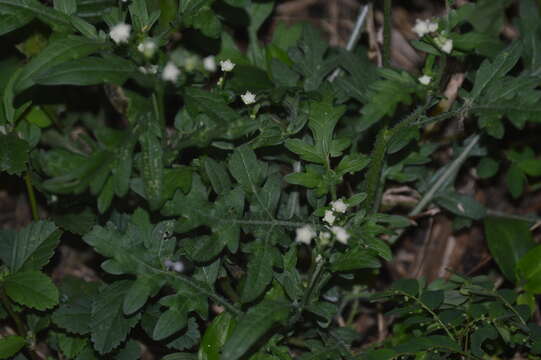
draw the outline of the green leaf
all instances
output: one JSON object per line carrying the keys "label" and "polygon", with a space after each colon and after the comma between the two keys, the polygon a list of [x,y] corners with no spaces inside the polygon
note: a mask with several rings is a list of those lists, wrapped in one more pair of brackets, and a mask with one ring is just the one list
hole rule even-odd
{"label": "green leaf", "polygon": [[191,187],[192,179],[192,169],[186,166],[176,166],[171,169],[164,169],[163,192],[163,199],[171,199],[176,191],[180,190],[184,193],[188,193]]}
{"label": "green leaf", "polygon": [[521,41],[516,41],[503,51],[491,62],[487,59],[483,61],[476,74],[474,86],[471,92],[471,97],[476,100],[495,80],[504,76],[514,67],[520,58],[522,49]]}
{"label": "green leaf", "polygon": [[16,302],[22,305],[39,310],[46,310],[58,304],[59,294],[57,289],[50,278],[38,271],[22,271],[9,275],[4,281],[4,289],[9,297]]}
{"label": "green leaf", "polygon": [[228,124],[233,122],[239,118],[239,114],[230,107],[229,107],[223,98],[219,95],[193,87],[187,87],[184,92],[186,105],[191,113],[195,116],[198,113],[204,113],[206,114],[219,123],[223,123]]}
{"label": "green leaf", "polygon": [[353,174],[360,171],[366,167],[370,162],[369,157],[363,154],[357,153],[352,154],[348,154],[343,157],[338,165],[335,170],[340,176],[347,174]]}
{"label": "green leaf", "polygon": [[129,360],[140,359],[141,357],[141,348],[140,344],[136,341],[132,339],[130,339],[126,344],[118,353],[115,358],[115,360]]}
{"label": "green leaf", "polygon": [[433,310],[438,308],[443,302],[444,298],[444,292],[442,291],[424,291],[421,296],[420,300],[429,308]]}
{"label": "green leaf", "polygon": [[[107,48],[111,45],[100,40],[92,40],[80,36],[68,35],[68,36],[52,41],[40,54],[36,56],[27,64],[23,67],[21,72],[14,87],[16,93],[19,93],[28,88],[34,85],[34,76],[39,73],[43,73],[57,65],[64,63],[70,60],[78,59]],[[0,2],[7,0],[0,0]]]}
{"label": "green leaf", "polygon": [[146,275],[142,275],[137,277],[136,281],[133,284],[128,291],[124,299],[123,306],[123,311],[125,315],[130,315],[137,311],[142,307],[143,307],[151,295],[157,291],[161,287],[160,280],[154,276]]}
{"label": "green leaf", "polygon": [[54,8],[68,15],[71,15],[77,12],[77,1],[75,0],[54,0]]}
{"label": "green leaf", "polygon": [[535,158],[533,159],[526,159],[522,160],[517,164],[520,169],[527,175],[536,177],[541,176],[541,159]]}
{"label": "green leaf", "polygon": [[76,278],[68,277],[63,280],[60,289],[62,302],[52,315],[52,321],[60,327],[72,333],[83,335],[91,332],[90,326],[91,322],[92,303],[96,295],[97,297],[99,284],[84,281]]}
{"label": "green leaf", "polygon": [[122,311],[124,299],[133,282],[124,280],[115,282],[102,288],[99,294],[95,299],[92,306],[92,311],[90,327],[91,327],[91,337],[95,350],[102,354],[108,353],[119,345],[127,336],[131,328],[136,325],[139,320],[138,314],[127,318]]}
{"label": "green leaf", "polygon": [[515,199],[521,196],[523,192],[525,183],[526,183],[526,178],[524,174],[516,164],[511,164],[511,165],[506,174],[505,180],[510,193],[514,199]]}
{"label": "green leaf", "polygon": [[529,250],[524,256],[523,255],[520,259],[516,264],[515,272],[518,279],[526,282],[524,289],[532,293],[537,294],[541,293],[541,261],[539,261],[541,258],[541,244]]}
{"label": "green leaf", "polygon": [[493,159],[489,157],[483,157],[479,163],[476,170],[477,170],[477,174],[480,178],[485,179],[489,178],[495,175],[498,171],[499,167],[499,163]]}
{"label": "green leaf", "polygon": [[163,204],[163,171],[163,149],[160,141],[157,136],[149,131],[145,131],[140,137],[139,140],[142,150],[142,176],[145,194],[151,209],[156,210],[160,208]]}
{"label": "green leaf", "polygon": [[13,335],[11,336],[7,336],[0,338],[0,359],[7,359],[13,356],[21,350],[26,344],[26,342],[24,338],[20,336]]}
{"label": "green leaf", "polygon": [[356,247],[341,254],[337,254],[333,260],[331,267],[333,271],[348,271],[360,269],[373,268],[379,268],[381,265],[378,259],[365,249],[361,247]]}
{"label": "green leaf", "polygon": [[451,191],[446,191],[436,196],[435,199],[436,203],[453,213],[457,215],[473,219],[474,220],[479,220],[485,217],[486,213],[485,207],[472,197]]}
{"label": "green leaf", "polygon": [[221,359],[224,360],[236,360],[246,353],[251,346],[266,333],[277,323],[285,322],[288,319],[290,307],[288,304],[269,300],[265,300],[255,306],[251,307],[240,319],[236,327],[224,346]]}
{"label": "green leaf", "polygon": [[192,307],[191,301],[187,298],[183,296],[172,295],[161,299],[160,303],[169,307],[166,311],[161,314],[154,328],[152,336],[153,340],[161,340],[181,330],[186,327],[188,314]]}
{"label": "green leaf", "polygon": [[211,158],[207,157],[203,161],[203,166],[206,174],[214,190],[218,194],[223,194],[230,190],[232,185],[229,175],[225,167],[222,163],[218,162]]}
{"label": "green leaf", "polygon": [[98,197],[97,202],[98,211],[102,214],[105,213],[110,206],[114,195],[114,188],[113,177],[109,176]]}
{"label": "green leaf", "polygon": [[498,337],[498,333],[495,328],[491,325],[485,325],[474,332],[471,336],[471,350],[474,355],[478,357],[482,357],[485,353],[482,348],[484,342],[489,339],[493,340]]}
{"label": "green leaf", "polygon": [[224,312],[217,316],[207,328],[202,338],[198,352],[198,358],[201,360],[220,360],[220,352],[225,343],[227,338],[231,335],[236,323],[230,313]]}
{"label": "green leaf", "polygon": [[16,1],[8,0],[0,0],[0,12],[7,12],[9,13],[14,12],[28,16],[38,17],[39,19],[47,24],[57,31],[64,31],[70,28],[70,24],[69,17],[65,14],[42,4],[36,0],[20,0]]}
{"label": "green leaf", "polygon": [[55,248],[58,243],[61,233],[51,221],[38,221],[30,224],[17,233],[11,230],[4,230],[0,231],[0,257],[13,273],[21,270],[39,270],[46,264],[52,256]]}
{"label": "green leaf", "polygon": [[297,154],[304,160],[311,162],[323,164],[325,163],[325,159],[317,150],[314,145],[310,145],[303,141],[299,139],[287,139],[284,144],[286,148],[292,152]]}
{"label": "green leaf", "polygon": [[54,335],[59,347],[61,352],[66,358],[71,359],[75,358],[88,344],[88,340],[86,338],[78,337],[73,336],[62,333],[56,333],[55,331]]}
{"label": "green leaf", "polygon": [[210,236],[206,235],[199,237],[190,238],[185,240],[183,246],[186,252],[192,260],[199,262],[206,262],[211,260],[217,256],[224,248],[227,244],[227,237],[223,236],[219,236],[218,234],[214,234]]}
{"label": "green leaf", "polygon": [[0,134],[0,171],[4,171],[12,175],[20,175],[25,171],[29,156],[30,147],[28,143],[18,137],[16,133],[12,132],[11,134],[5,135]]}
{"label": "green leaf", "polygon": [[32,78],[34,83],[42,85],[78,85],[82,86],[106,83],[121,85],[131,76],[136,73],[137,69],[132,62],[116,56],[109,56],[105,58],[95,57],[89,57],[63,63],[35,74]]}
{"label": "green leaf", "polygon": [[321,157],[326,158],[331,151],[331,143],[335,126],[346,110],[345,106],[334,106],[331,97],[326,97],[322,102],[312,102],[310,105],[308,125],[314,136],[315,146]]}
{"label": "green leaf", "polygon": [[31,22],[34,18],[34,16],[30,14],[26,13],[18,12],[12,13],[0,13],[0,36],[4,35],[20,28],[26,25]]}
{"label": "green leaf", "polygon": [[419,281],[415,279],[409,279],[403,278],[405,279],[400,279],[392,283],[392,289],[395,289],[405,293],[411,296],[418,296],[420,288]]}
{"label": "green leaf", "polygon": [[229,161],[229,169],[234,178],[238,181],[247,192],[252,193],[256,193],[258,187],[262,182],[266,174],[267,167],[257,160],[255,152],[247,145],[243,145],[235,149],[235,150]]}
{"label": "green leaf", "polygon": [[515,267],[518,261],[531,249],[535,246],[529,227],[527,222],[512,219],[489,217],[484,219],[485,234],[490,251],[503,274],[507,279],[515,283],[516,282],[515,271]]}
{"label": "green leaf", "polygon": [[[272,270],[273,260],[272,253],[267,244],[267,240],[259,239],[254,252],[251,256],[248,264],[247,277],[243,289],[241,299],[243,303],[251,302],[261,295],[272,280],[273,274]],[[269,236],[270,232],[266,235]]]}
{"label": "green leaf", "polygon": [[114,191],[117,196],[122,197],[126,195],[129,190],[130,180],[132,173],[132,156],[134,148],[136,141],[130,139],[122,146],[117,150],[115,157],[115,162],[112,168],[112,175],[113,179]]}

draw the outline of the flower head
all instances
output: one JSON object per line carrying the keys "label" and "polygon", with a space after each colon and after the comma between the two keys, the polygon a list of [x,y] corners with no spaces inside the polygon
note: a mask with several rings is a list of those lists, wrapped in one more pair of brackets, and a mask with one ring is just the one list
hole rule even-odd
{"label": "flower head", "polygon": [[441,35],[434,39],[436,44],[443,52],[449,54],[452,52],[453,48],[453,40],[449,39],[442,35]]}
{"label": "flower head", "polygon": [[323,221],[328,223],[329,225],[333,225],[335,220],[336,220],[336,216],[334,215],[333,211],[329,210],[327,210],[326,209],[325,214],[323,218]]}
{"label": "flower head", "polygon": [[347,244],[348,240],[350,236],[344,228],[339,226],[333,226],[331,227],[331,231],[335,236],[336,238],[340,243]]}
{"label": "flower head", "polygon": [[427,75],[424,75],[420,77],[419,76],[418,80],[421,84],[427,86],[431,83],[432,79],[432,77]]}
{"label": "flower head", "polygon": [[176,82],[180,74],[180,70],[179,69],[173,62],[169,61],[163,70],[162,77],[163,80],[167,81]]}
{"label": "flower head", "polygon": [[156,65],[149,65],[147,66],[141,66],[139,67],[139,71],[144,74],[156,74],[158,71],[158,66]]}
{"label": "flower head", "polygon": [[248,105],[252,104],[256,102],[256,95],[250,92],[251,91],[246,91],[245,93],[241,95],[241,98],[243,102],[247,105]]}
{"label": "flower head", "polygon": [[348,206],[342,199],[338,199],[338,200],[331,202],[331,204],[333,211],[340,213],[345,213],[348,207]]}
{"label": "flower head", "polygon": [[122,23],[120,23],[115,25],[110,29],[109,35],[113,41],[117,44],[123,43],[127,43],[129,39],[131,31],[131,26],[128,24]]}
{"label": "flower head", "polygon": [[426,20],[416,19],[416,23],[412,30],[414,32],[420,37],[422,37],[427,34],[437,31],[438,27],[437,23],[430,20]]}
{"label": "flower head", "polygon": [[235,66],[235,64],[230,60],[228,59],[224,61],[220,61],[220,66],[222,71],[225,72],[229,72],[233,70]]}
{"label": "flower head", "polygon": [[204,58],[203,59],[203,66],[206,71],[210,72],[214,72],[217,70],[217,66],[216,61],[214,56],[211,55]]}
{"label": "flower head", "polygon": [[139,44],[137,48],[139,52],[143,53],[143,55],[147,58],[152,58],[155,52],[157,47],[155,42],[151,39],[146,39],[140,43]]}
{"label": "flower head", "polygon": [[311,241],[316,235],[315,231],[314,231],[310,225],[305,225],[301,227],[296,229],[296,241],[299,242],[309,245]]}

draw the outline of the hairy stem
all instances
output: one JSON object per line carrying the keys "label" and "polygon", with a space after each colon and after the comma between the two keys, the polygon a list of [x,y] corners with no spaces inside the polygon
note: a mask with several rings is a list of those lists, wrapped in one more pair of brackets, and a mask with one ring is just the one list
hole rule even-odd
{"label": "hairy stem", "polygon": [[34,190],[32,183],[31,176],[31,171],[29,167],[24,177],[25,182],[29,200],[32,214],[32,217],[34,221],[38,221],[40,220],[35,193]]}
{"label": "hairy stem", "polygon": [[[3,289],[0,289],[0,301],[8,313],[15,323],[17,330],[18,335],[22,337],[26,338],[28,334],[28,330],[18,313],[14,311],[12,307],[11,302],[5,293]],[[41,357],[36,354],[32,348],[28,347],[29,354],[33,360],[41,360]]]}

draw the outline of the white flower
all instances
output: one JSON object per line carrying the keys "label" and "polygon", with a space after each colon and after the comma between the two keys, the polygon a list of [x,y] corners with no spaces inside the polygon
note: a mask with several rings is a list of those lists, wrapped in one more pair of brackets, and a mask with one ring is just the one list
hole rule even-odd
{"label": "white flower", "polygon": [[149,65],[147,66],[141,66],[139,67],[139,71],[144,74],[156,74],[158,71],[158,66],[156,65]]}
{"label": "white flower", "polygon": [[195,56],[188,56],[184,61],[184,66],[186,70],[186,71],[191,72],[195,69],[198,64],[199,59]]}
{"label": "white flower", "polygon": [[418,80],[421,84],[427,86],[431,83],[432,79],[432,77],[427,75],[424,75],[420,77],[419,76]]}
{"label": "white flower", "polygon": [[420,37],[422,37],[427,34],[437,31],[438,27],[437,23],[430,20],[426,20],[416,19],[416,23],[412,30],[414,32]]}
{"label": "white flower", "polygon": [[123,43],[127,43],[130,36],[131,30],[131,26],[127,24],[123,23],[120,23],[115,25],[110,29],[109,35],[113,41],[117,44]]}
{"label": "white flower", "polygon": [[246,91],[245,93],[241,95],[242,100],[247,106],[256,102],[256,98],[255,94],[251,93],[250,91]]}
{"label": "white flower", "polygon": [[321,246],[325,246],[328,244],[331,237],[331,235],[329,232],[323,231],[319,233],[319,237]]}
{"label": "white flower", "polygon": [[173,270],[177,272],[183,272],[185,268],[185,267],[184,263],[180,261],[176,261],[174,262],[168,259],[164,261],[164,265],[167,270]]}
{"label": "white flower", "polygon": [[173,270],[177,272],[183,272],[185,267],[183,263],[179,261],[173,263]]}
{"label": "white flower", "polygon": [[173,62],[169,61],[163,70],[162,77],[163,80],[167,81],[176,82],[179,75],[180,75],[180,71],[176,65]]}
{"label": "white flower", "polygon": [[338,199],[338,200],[331,202],[332,209],[337,212],[340,213],[345,213],[348,207],[348,206],[342,199]]}
{"label": "white flower", "polygon": [[344,228],[339,226],[334,226],[331,228],[331,232],[334,234],[336,238],[340,243],[347,244],[348,240],[350,236]]}
{"label": "white flower", "polygon": [[145,39],[143,42],[139,43],[138,48],[137,46],[138,51],[142,53],[145,57],[149,58],[153,57],[154,54],[157,47],[156,48],[156,43],[151,39]]}
{"label": "white flower", "polygon": [[451,39],[447,39],[443,44],[441,47],[441,50],[446,53],[449,54],[452,52],[453,46],[453,42]]}
{"label": "white flower", "polygon": [[450,54],[452,52],[453,48],[453,42],[452,40],[447,38],[444,36],[437,36],[439,37],[435,38],[435,42],[442,51],[448,54]]}
{"label": "white flower", "polygon": [[327,222],[329,225],[333,225],[336,218],[332,210],[327,210],[326,209],[325,214],[323,218],[323,221]]}
{"label": "white flower", "polygon": [[235,64],[230,60],[228,59],[224,61],[220,61],[221,70],[224,72],[229,72],[233,70],[235,66]]}
{"label": "white flower", "polygon": [[309,245],[311,241],[316,235],[316,234],[310,225],[305,225],[301,227],[296,229],[296,241],[299,242],[304,243],[307,245]]}
{"label": "white flower", "polygon": [[211,55],[206,57],[203,60],[203,66],[206,71],[210,72],[214,72],[217,70],[217,66],[216,61],[214,56]]}

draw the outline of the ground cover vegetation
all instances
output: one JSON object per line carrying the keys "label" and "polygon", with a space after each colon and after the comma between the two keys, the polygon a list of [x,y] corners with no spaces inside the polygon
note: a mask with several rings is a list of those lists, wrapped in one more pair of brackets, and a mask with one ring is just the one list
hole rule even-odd
{"label": "ground cover vegetation", "polygon": [[[0,156],[2,212],[0,236],[0,359],[191,359],[208,360],[369,359],[541,359],[541,326],[537,295],[541,293],[541,248],[536,239],[541,168],[539,132],[541,117],[541,18],[538,0],[527,0],[330,2],[231,0],[0,0]],[[316,22],[322,8],[351,7],[348,31]],[[317,3],[308,19],[285,22],[285,9],[305,9]]]}

